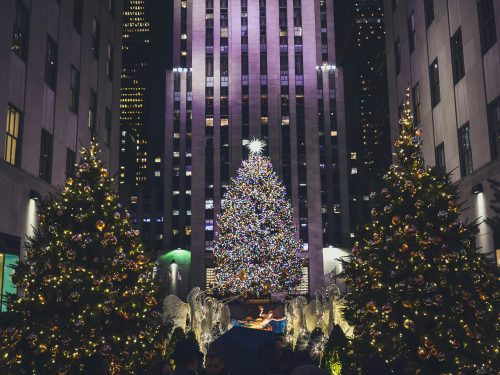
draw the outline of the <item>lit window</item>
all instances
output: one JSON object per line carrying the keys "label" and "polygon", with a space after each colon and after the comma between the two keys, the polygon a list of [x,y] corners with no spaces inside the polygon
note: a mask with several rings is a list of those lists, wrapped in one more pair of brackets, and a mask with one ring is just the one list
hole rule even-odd
{"label": "lit window", "polygon": [[338,133],[337,132],[336,130],[332,130],[331,132],[331,136],[334,137],[336,137]]}
{"label": "lit window", "polygon": [[357,158],[357,153],[355,152],[351,152],[351,160],[356,160]]}
{"label": "lit window", "polygon": [[156,163],[161,163],[161,157],[156,157],[155,160]]}
{"label": "lit window", "polygon": [[161,172],[159,171],[155,171],[155,177],[160,177],[161,176]]}
{"label": "lit window", "polygon": [[20,123],[21,113],[13,107],[9,105],[7,114],[6,133],[6,143],[4,159],[12,165],[19,165],[19,154],[21,138],[19,137],[20,133]]}
{"label": "lit window", "polygon": [[351,168],[351,174],[357,174],[358,173],[358,169],[356,168]]}

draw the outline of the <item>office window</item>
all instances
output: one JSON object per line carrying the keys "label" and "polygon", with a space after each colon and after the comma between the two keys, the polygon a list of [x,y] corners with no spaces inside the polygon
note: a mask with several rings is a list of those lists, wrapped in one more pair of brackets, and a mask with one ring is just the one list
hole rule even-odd
{"label": "office window", "polygon": [[104,137],[104,143],[109,146],[110,144],[111,130],[112,114],[110,109],[106,107],[105,110],[105,118]]}
{"label": "office window", "polygon": [[459,28],[454,34],[451,39],[452,69],[453,67],[453,79],[455,84],[458,83],[465,74],[464,60],[462,39],[461,32],[461,28]]}
{"label": "office window", "polygon": [[92,35],[91,52],[93,56],[97,59],[99,55],[99,43],[100,27],[99,23],[95,17],[93,17],[92,20],[91,31]]}
{"label": "office window", "polygon": [[408,19],[408,30],[409,48],[410,54],[414,51],[416,44],[416,34],[415,25],[414,12],[412,11]]}
{"label": "office window", "polygon": [[479,23],[482,53],[485,54],[496,41],[496,29],[494,11],[493,0],[478,0],[477,4]]}
{"label": "office window", "polygon": [[66,163],[66,177],[73,177],[75,173],[76,155],[75,151],[74,151],[69,148],[67,148]]}
{"label": "office window", "polygon": [[424,9],[426,26],[428,28],[434,19],[434,0],[424,0]]}
{"label": "office window", "polygon": [[497,97],[494,101],[489,104],[487,108],[488,116],[489,129],[490,143],[490,150],[491,158],[495,159],[500,157],[500,97]]}
{"label": "office window", "polygon": [[29,17],[29,11],[25,4],[20,0],[16,1],[16,13],[14,23],[13,34],[13,38],[11,48],[13,52],[17,55],[24,61],[26,61],[28,47]]}
{"label": "office window", "polygon": [[439,74],[438,61],[439,60],[435,59],[430,66],[429,69],[430,88],[431,92],[431,101],[432,107],[435,107],[440,101],[440,93]]}
{"label": "office window", "polygon": [[112,80],[113,70],[113,46],[108,41],[107,49],[107,53],[106,70],[106,74],[109,79]]}
{"label": "office window", "polygon": [[458,133],[459,151],[460,165],[461,177],[465,177],[473,172],[472,156],[472,152],[470,142],[470,130],[469,123],[467,123],[458,129]]}
{"label": "office window", "polygon": [[52,158],[53,140],[52,136],[49,132],[44,129],[42,129],[41,139],[40,154],[39,173],[39,177],[43,180],[49,183],[51,182],[52,164]]}
{"label": "office window", "polygon": [[401,47],[399,38],[398,37],[394,44],[395,58],[395,63],[396,71],[396,75],[400,73],[401,69]]}
{"label": "office window", "polygon": [[414,119],[414,125],[416,125],[420,124],[421,120],[420,111],[420,100],[419,83],[416,83],[412,90],[413,113]]}
{"label": "office window", "polygon": [[58,55],[57,46],[56,42],[48,35],[47,38],[46,54],[45,69],[45,82],[51,89],[55,90],[56,86],[57,78],[57,59]]}
{"label": "office window", "polygon": [[6,129],[6,134],[5,153],[4,158],[9,164],[14,165],[19,165],[20,159],[21,137],[21,121],[22,119],[21,112],[12,106],[9,105],[7,110]]}
{"label": "office window", "polygon": [[436,167],[439,171],[444,172],[446,172],[445,156],[444,143],[440,143],[435,149],[435,157]]}
{"label": "office window", "polygon": [[81,33],[82,26],[83,12],[83,0],[74,0],[73,19],[73,26],[75,30],[79,33]]}
{"label": "office window", "polygon": [[92,134],[94,134],[96,122],[97,108],[97,96],[96,92],[92,89],[90,89],[89,110],[88,125],[90,129]]}
{"label": "office window", "polygon": [[70,83],[70,88],[69,107],[72,112],[77,113],[78,113],[79,99],[79,88],[80,80],[79,71],[72,65],[71,64]]}

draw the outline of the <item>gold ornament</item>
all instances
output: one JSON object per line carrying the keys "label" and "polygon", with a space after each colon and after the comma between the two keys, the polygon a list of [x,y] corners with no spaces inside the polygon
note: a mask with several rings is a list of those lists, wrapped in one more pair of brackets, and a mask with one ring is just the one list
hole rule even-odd
{"label": "gold ornament", "polygon": [[151,296],[146,298],[146,302],[145,300],[147,306],[151,307],[157,304],[157,302],[155,298]]}
{"label": "gold ornament", "polygon": [[241,269],[238,274],[238,278],[242,281],[246,280],[247,278],[247,274],[245,269]]}
{"label": "gold ornament", "polygon": [[377,313],[378,311],[378,309],[375,301],[371,301],[366,304],[366,309],[371,313]]}
{"label": "gold ornament", "polygon": [[391,221],[393,225],[399,225],[401,222],[401,218],[398,216],[393,216]]}
{"label": "gold ornament", "polygon": [[38,349],[40,353],[44,353],[47,349],[47,345],[43,344],[39,344],[38,347]]}
{"label": "gold ornament", "polygon": [[413,330],[414,326],[414,322],[410,319],[405,319],[404,322],[404,326],[406,329]]}
{"label": "gold ornament", "polygon": [[400,247],[399,250],[400,252],[404,252],[408,250],[409,249],[409,245],[407,243],[403,243]]}
{"label": "gold ornament", "polygon": [[424,343],[425,347],[429,349],[435,348],[434,347],[434,343],[429,338],[425,338]]}
{"label": "gold ornament", "polygon": [[136,259],[137,259],[137,263],[140,265],[142,265],[146,262],[146,258],[143,254],[139,254]]}
{"label": "gold ornament", "polygon": [[424,348],[420,347],[418,350],[418,353],[419,357],[424,358],[426,358],[427,354],[427,352]]}
{"label": "gold ornament", "polygon": [[66,184],[70,186],[73,185],[73,181],[74,182],[72,178],[68,178],[66,181]]}
{"label": "gold ornament", "polygon": [[412,307],[412,302],[409,300],[403,300],[402,303],[403,307],[408,308]]}
{"label": "gold ornament", "polygon": [[99,231],[103,231],[106,225],[105,225],[104,221],[100,220],[98,220],[95,225],[95,226]]}

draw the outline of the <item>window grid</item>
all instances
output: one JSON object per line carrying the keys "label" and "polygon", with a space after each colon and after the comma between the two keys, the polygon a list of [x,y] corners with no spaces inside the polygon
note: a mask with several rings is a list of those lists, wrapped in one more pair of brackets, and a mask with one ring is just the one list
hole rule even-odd
{"label": "window grid", "polygon": [[470,130],[469,123],[467,123],[459,128],[458,132],[459,150],[460,164],[461,178],[471,174],[473,172],[472,153],[470,141]]}
{"label": "window grid", "polygon": [[5,153],[4,158],[9,164],[18,166],[20,163],[21,131],[21,112],[12,106],[10,104],[7,111],[6,130],[6,134]]}
{"label": "window grid", "polygon": [[462,39],[461,28],[459,28],[454,34],[451,39],[452,69],[453,67],[453,79],[455,85],[465,76],[465,71],[463,49]]}

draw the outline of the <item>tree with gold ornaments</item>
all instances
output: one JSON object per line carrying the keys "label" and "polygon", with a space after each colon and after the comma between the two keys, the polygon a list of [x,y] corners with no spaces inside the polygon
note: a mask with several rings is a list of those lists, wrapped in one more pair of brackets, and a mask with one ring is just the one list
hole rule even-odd
{"label": "tree with gold ornaments", "polygon": [[451,183],[450,174],[425,166],[421,151],[421,130],[414,131],[409,92],[407,92],[400,124],[401,132],[395,143],[394,162],[383,177],[384,187],[373,195],[374,203],[370,222],[365,225],[348,261],[344,261],[344,277],[349,289],[343,314],[350,325],[354,327],[354,336],[348,351],[350,359],[358,369],[364,359],[375,355],[393,364],[396,359],[404,357],[415,363],[418,368],[441,374],[466,374],[482,369],[488,373],[500,368],[499,357],[499,289],[498,274],[493,273],[475,247],[476,224],[462,222],[459,217],[461,210],[457,186]]}
{"label": "tree with gold ornaments", "polygon": [[259,295],[279,291],[289,291],[300,283],[302,259],[300,255],[300,244],[296,237],[296,230],[292,221],[292,207],[285,194],[285,189],[273,170],[270,159],[261,154],[264,145],[263,141],[254,140],[248,144],[250,152],[248,159],[244,161],[236,176],[231,182],[221,204],[221,213],[218,217],[219,230],[214,245],[214,253],[216,261],[216,287],[223,292],[234,294],[248,294]]}
{"label": "tree with gold ornaments", "polygon": [[8,310],[16,317],[14,323],[2,332],[0,339],[0,374],[21,374],[25,373],[48,374],[89,373],[84,368],[85,359],[95,354],[105,356],[112,373],[136,373],[162,355],[164,337],[162,316],[157,303],[158,282],[153,270],[154,263],[147,257],[139,240],[139,231],[132,227],[129,213],[121,207],[111,179],[98,156],[98,144],[92,143],[89,149],[82,148],[80,161],[74,178],[68,178],[58,194],[50,196],[39,205],[40,224],[27,246],[27,255],[14,268],[13,281],[23,293],[9,296]]}

